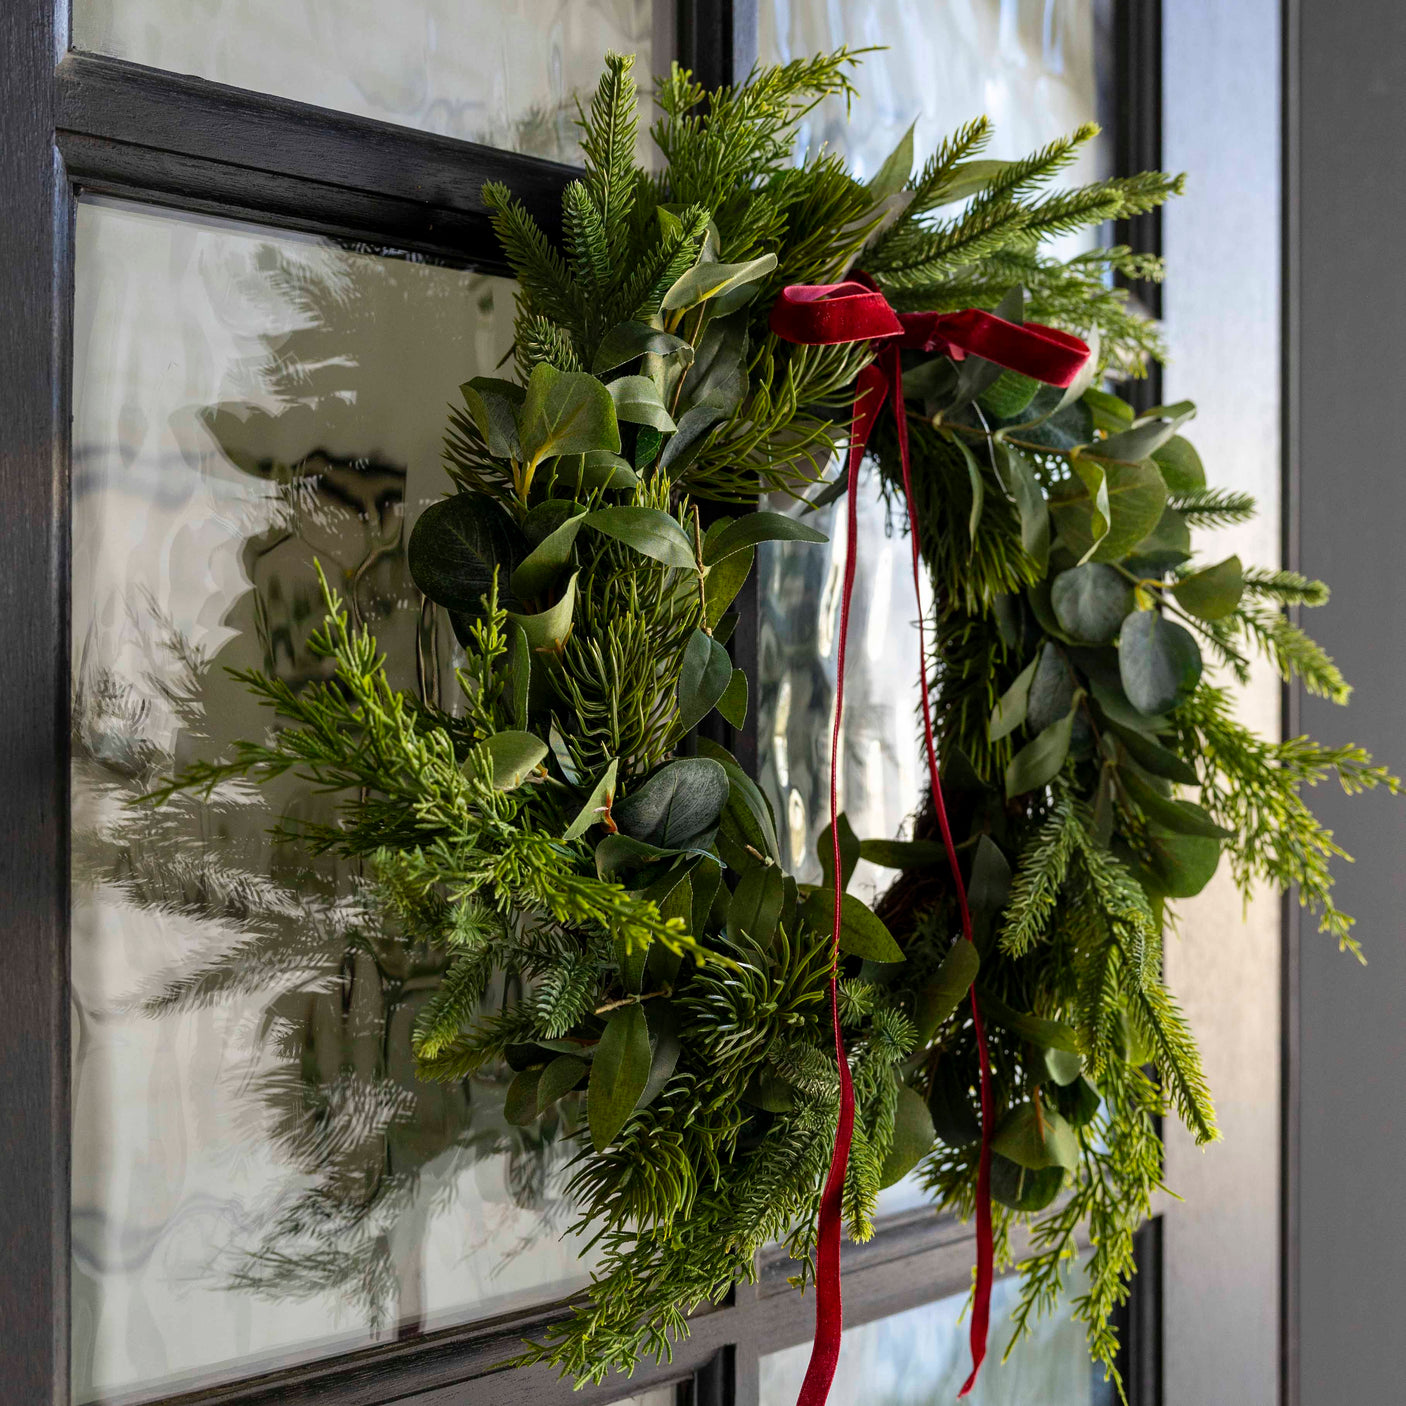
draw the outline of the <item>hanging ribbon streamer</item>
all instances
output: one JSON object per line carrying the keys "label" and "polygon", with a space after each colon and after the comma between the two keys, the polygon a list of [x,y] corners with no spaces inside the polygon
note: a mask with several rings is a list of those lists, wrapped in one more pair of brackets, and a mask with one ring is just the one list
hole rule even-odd
{"label": "hanging ribbon streamer", "polygon": [[[914,509],[906,411],[902,387],[901,350],[936,352],[960,361],[969,353],[1053,386],[1068,387],[1087,361],[1089,349],[1078,337],[1038,324],[1017,325],[977,308],[950,313],[897,314],[871,280],[861,273],[854,280],[834,285],[786,286],[771,312],[770,329],[784,340],[813,346],[875,341],[876,357],[858,377],[847,463],[847,541],[837,653],[837,682],[831,752],[830,811],[835,888],[831,991],[834,1039],[842,1086],[834,1151],[820,1206],[816,1258],[816,1330],[813,1350],[797,1406],[825,1406],[838,1361],[843,1320],[840,1268],[842,1197],[855,1116],[853,1088],[840,1025],[837,995],[843,873],[838,822],[838,779],[848,627],[857,560],[857,504],[859,471],[872,430],[886,401],[892,396],[909,527],[914,589],[918,598],[919,672],[926,757],[932,798],[961,913],[962,940],[973,941],[972,920],[941,787],[930,705],[921,596],[919,521]],[[985,1358],[994,1265],[990,1179],[992,1120],[990,1063],[975,985],[969,995],[980,1068],[981,1135],[976,1202],[977,1268],[970,1336],[972,1369],[959,1395],[969,1394]]]}

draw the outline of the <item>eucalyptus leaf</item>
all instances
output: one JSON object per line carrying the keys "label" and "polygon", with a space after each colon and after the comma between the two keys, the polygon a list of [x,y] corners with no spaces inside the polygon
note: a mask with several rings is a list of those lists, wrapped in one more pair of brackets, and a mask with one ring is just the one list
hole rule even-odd
{"label": "eucalyptus leaf", "polygon": [[1148,819],[1175,833],[1218,839],[1230,838],[1231,832],[1218,825],[1202,807],[1164,795],[1132,768],[1123,767],[1119,769],[1119,779],[1127,795],[1143,812]]}
{"label": "eucalyptus leaf", "polygon": [[788,515],[766,511],[756,511],[728,524],[721,532],[704,538],[703,561],[709,566],[731,555],[768,541],[794,541],[823,544],[829,540],[826,535]]}
{"label": "eucalyptus leaf", "polygon": [[737,288],[764,278],[777,266],[776,254],[770,253],[743,263],[700,262],[684,273],[665,294],[660,305],[663,312],[689,308]]}
{"label": "eucalyptus leaf", "polygon": [[1079,1145],[1077,1135],[1063,1117],[1051,1108],[1037,1109],[1033,1103],[1027,1102],[1014,1107],[998,1127],[992,1142],[993,1151],[1028,1169],[1037,1171],[1049,1167],[1060,1167],[1068,1171],[1077,1170],[1079,1163]]}
{"label": "eucalyptus leaf", "polygon": [[1153,453],[1152,457],[1161,472],[1170,492],[1176,494],[1192,493],[1207,486],[1203,464],[1195,448],[1182,436],[1174,436]]}
{"label": "eucalyptus leaf", "polygon": [[1180,606],[1190,614],[1206,620],[1219,620],[1232,613],[1240,603],[1244,588],[1243,568],[1239,556],[1232,556],[1220,563],[1179,579],[1172,585],[1172,592]]}
{"label": "eucalyptus leaf", "polygon": [[1183,785],[1199,785],[1199,775],[1190,763],[1142,732],[1133,729],[1110,717],[1105,717],[1104,725],[1137,765],[1149,773]]}
{"label": "eucalyptus leaf", "polygon": [[1077,689],[1077,680],[1062,650],[1055,643],[1047,641],[1041,651],[1029,694],[1025,723],[1031,734],[1039,734],[1071,713]]}
{"label": "eucalyptus leaf", "polygon": [[625,543],[646,556],[678,569],[697,569],[693,544],[686,532],[674,518],[662,510],[642,506],[630,505],[597,509],[586,514],[582,521],[597,531]]}
{"label": "eucalyptus leaf", "polygon": [[993,1200],[1013,1210],[1029,1213],[1042,1211],[1055,1200],[1063,1188],[1066,1173],[1062,1167],[1052,1166],[1036,1170],[1026,1168],[998,1153],[993,1153],[991,1160],[990,1186]]}
{"label": "eucalyptus leaf", "polygon": [[1041,382],[1006,368],[997,379],[983,391],[978,400],[982,408],[1000,420],[1012,420],[1028,408],[1041,387]]}
{"label": "eucalyptus leaf", "polygon": [[1048,563],[1051,533],[1049,508],[1032,465],[1021,451],[1004,445],[1005,478],[1007,487],[1015,501],[1020,516],[1022,547],[1035,564],[1043,571]]}
{"label": "eucalyptus leaf", "polygon": [[582,808],[563,835],[564,841],[572,841],[583,835],[592,824],[599,822],[603,810],[613,805],[619,763],[617,759],[612,759]]}
{"label": "eucalyptus leaf", "polygon": [[756,863],[745,872],[732,895],[728,906],[727,927],[729,940],[736,942],[744,932],[753,942],[765,947],[771,942],[779,922],[784,896],[783,874],[777,865]]}
{"label": "eucalyptus leaf", "polygon": [[1082,1071],[1082,1058],[1078,1055],[1062,1050],[1046,1048],[1042,1052],[1043,1063],[1048,1074],[1055,1084],[1061,1087],[1068,1086],[1080,1078]]}
{"label": "eucalyptus leaf", "polygon": [[691,730],[712,710],[723,696],[731,681],[733,665],[725,647],[701,629],[695,629],[685,649],[678,685],[678,702],[680,721],[685,730]]}
{"label": "eucalyptus leaf", "polygon": [[1056,485],[1051,491],[1050,510],[1061,540],[1078,560],[1117,561],[1126,555],[1156,527],[1167,504],[1167,491],[1160,472],[1150,463],[1125,464],[1084,456],[1074,459],[1075,478]]}
{"label": "eucalyptus leaf", "polygon": [[681,405],[685,411],[705,406],[713,407],[725,416],[731,416],[741,405],[747,389],[748,320],[746,313],[731,317],[713,317],[697,349],[694,363],[684,379]]}
{"label": "eucalyptus leaf", "polygon": [[992,713],[989,725],[989,738],[994,742],[1010,734],[1025,721],[1030,690],[1041,656],[1037,656],[1023,669],[1000,699]]}
{"label": "eucalyptus leaf", "polygon": [[716,629],[725,612],[735,599],[748,578],[755,561],[755,548],[728,555],[708,569],[705,580],[705,622],[710,629]]}
{"label": "eucalyptus leaf", "polygon": [[621,445],[614,403],[606,386],[594,376],[578,372],[561,372],[543,362],[532,371],[518,418],[523,457],[533,463],[550,456],[579,453],[599,449],[619,453]]}
{"label": "eucalyptus leaf", "polygon": [[504,1102],[504,1120],[514,1126],[527,1126],[538,1116],[538,1086],[544,1070],[540,1066],[518,1072],[508,1087]]}
{"label": "eucalyptus leaf", "polygon": [[495,568],[500,569],[500,582],[505,589],[510,571],[523,549],[522,535],[505,513],[491,503],[467,494],[456,494],[428,506],[417,519],[407,546],[407,563],[415,584],[426,597],[452,611],[476,617],[483,610],[482,599],[492,589]]}
{"label": "eucalyptus leaf", "polygon": [[976,978],[980,965],[979,955],[974,943],[959,938],[949,949],[935,977],[919,992],[915,1002],[914,1019],[918,1034],[918,1047],[922,1048],[931,1043],[943,1023],[953,1014],[964,999]]}
{"label": "eucalyptus leaf", "polygon": [[517,425],[517,408],[523,403],[524,389],[517,384],[495,378],[477,377],[463,384],[460,389],[466,405],[490,454],[499,459],[521,458],[522,454]]}
{"label": "eucalyptus leaf", "polygon": [[528,732],[512,730],[499,732],[490,736],[483,744],[492,762],[494,788],[501,790],[512,790],[522,784],[542,763],[549,751],[548,743]]}
{"label": "eucalyptus leaf", "polygon": [[594,854],[598,878],[608,881],[619,881],[623,883],[650,883],[669,868],[678,857],[678,851],[657,846],[621,833],[607,834],[597,845]]}
{"label": "eucalyptus leaf", "polygon": [[576,583],[580,573],[573,573],[557,602],[546,610],[532,614],[507,612],[508,620],[522,629],[531,649],[535,651],[558,652],[563,647],[571,632],[576,596]]}
{"label": "eucalyptus leaf", "polygon": [[1201,892],[1213,876],[1219,863],[1222,843],[1217,839],[1172,832],[1156,825],[1149,825],[1147,835],[1151,870],[1163,894],[1170,898],[1192,897]]}
{"label": "eucalyptus leaf", "polygon": [[1112,565],[1090,562],[1058,574],[1052,579],[1051,602],[1058,622],[1068,634],[1079,640],[1097,644],[1106,644],[1115,639],[1124,620],[1134,607],[1133,587]]}
{"label": "eucalyptus leaf", "polygon": [[982,834],[978,838],[968,886],[968,902],[973,914],[992,916],[1004,907],[1009,899],[1012,870],[1010,864],[998,846],[988,835]]}
{"label": "eucalyptus leaf", "polygon": [[734,668],[728,685],[716,706],[719,713],[734,729],[741,730],[745,724],[748,705],[748,686],[745,671]]}
{"label": "eucalyptus leaf", "polygon": [[984,1017],[1042,1048],[1062,1050],[1069,1053],[1080,1053],[1076,1030],[1063,1022],[1039,1017],[1018,1011],[988,991],[982,989],[979,994],[979,1005]]}
{"label": "eucalyptus leaf", "polygon": [[979,464],[972,450],[961,437],[955,437],[954,441],[959,449],[967,467],[971,497],[971,505],[968,520],[968,529],[970,538],[975,541],[983,512],[985,495],[985,481]]}
{"label": "eucalyptus leaf", "polygon": [[746,773],[728,751],[711,739],[699,737],[697,741],[699,754],[717,761],[724,767],[729,779],[729,797],[724,809],[719,837],[720,844],[725,833],[732,832],[742,844],[748,844],[779,865],[780,859],[774,820],[768,802],[758,786]]}
{"label": "eucalyptus leaf", "polygon": [[648,1078],[636,1106],[641,1109],[650,1105],[667,1084],[677,1065],[681,1050],[677,1018],[672,1007],[663,1001],[652,1001],[647,1005],[646,1014],[652,1045],[651,1060]]}
{"label": "eucalyptus leaf", "polygon": [[542,1071],[536,1087],[536,1111],[539,1115],[577,1087],[590,1067],[583,1059],[564,1054],[551,1061]]}
{"label": "eucalyptus leaf", "polygon": [[588,1122],[593,1145],[597,1152],[603,1151],[615,1138],[634,1110],[648,1083],[652,1060],[647,1020],[641,1004],[633,1003],[612,1012],[609,1016],[592,1064],[588,1093]]}
{"label": "eucalyptus leaf", "polygon": [[510,584],[515,595],[524,600],[538,599],[551,588],[571,562],[574,543],[583,521],[583,510],[573,504],[576,511],[538,543],[513,572]]}
{"label": "eucalyptus leaf", "polygon": [[1194,690],[1202,671],[1201,655],[1195,639],[1185,628],[1154,610],[1137,611],[1125,622],[1120,636],[1118,652],[1120,675],[1124,691],[1134,707],[1146,714],[1162,713],[1178,704]]}
{"label": "eucalyptus leaf", "polygon": [[720,422],[727,419],[729,412],[717,405],[705,403],[691,406],[679,417],[676,431],[665,443],[659,459],[660,467],[672,473],[686,468],[710,431]]}
{"label": "eucalyptus leaf", "polygon": [[616,325],[602,338],[592,363],[592,371],[599,376],[627,362],[649,353],[665,356],[677,355],[686,362],[692,362],[694,348],[684,339],[640,321],[627,321]]}
{"label": "eucalyptus leaf", "polygon": [[880,1188],[893,1185],[911,1172],[931,1149],[935,1140],[934,1124],[925,1102],[917,1092],[905,1084],[900,1084],[894,1114],[893,1138],[880,1170],[879,1183]]}
{"label": "eucalyptus leaf", "polygon": [[689,757],[665,764],[614,804],[613,816],[622,834],[668,849],[686,847],[696,836],[716,825],[729,793],[728,775],[717,761],[701,757]]}
{"label": "eucalyptus leaf", "polygon": [[625,376],[610,382],[607,388],[614,403],[617,420],[649,426],[667,433],[676,430],[675,422],[669,414],[654,382],[643,376]]}
{"label": "eucalyptus leaf", "polygon": [[[885,925],[863,902],[852,894],[842,894],[841,923],[839,944],[841,952],[886,964],[902,962],[906,958]],[[812,891],[803,904],[803,915],[810,926],[820,935],[832,935],[834,931],[834,909],[835,893],[833,888],[821,888]]]}
{"label": "eucalyptus leaf", "polygon": [[526,633],[521,626],[509,622],[508,629],[510,640],[509,685],[511,693],[514,720],[518,728],[523,730],[527,729],[532,673],[532,652]]}

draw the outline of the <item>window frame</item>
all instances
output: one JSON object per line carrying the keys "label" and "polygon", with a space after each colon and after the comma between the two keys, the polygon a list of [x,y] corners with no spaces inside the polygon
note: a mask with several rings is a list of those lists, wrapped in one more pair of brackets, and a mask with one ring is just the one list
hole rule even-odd
{"label": "window frame", "polygon": [[[479,193],[485,180],[505,180],[549,230],[558,223],[558,197],[574,167],[69,49],[69,0],[9,0],[0,10],[0,69],[8,78],[0,107],[0,218],[7,254],[0,262],[0,487],[8,510],[0,527],[0,650],[9,676],[0,760],[8,791],[0,817],[0,922],[11,951],[10,978],[1,989],[0,1174],[9,1193],[0,1208],[7,1271],[0,1281],[6,1399],[16,1406],[69,1406],[70,1144],[69,1025],[69,471],[75,208],[80,192],[98,193],[448,260],[489,274],[507,273]],[[493,1373],[516,1340],[562,1314],[560,1302],[163,1398],[155,1406],[383,1406],[399,1401],[434,1406],[466,1401],[600,1404],[675,1381],[691,1406],[754,1406],[760,1355],[808,1340],[813,1328],[813,1299],[779,1291],[785,1280],[764,1266],[759,1284],[738,1286],[727,1303],[698,1315],[672,1363],[576,1393],[543,1369]],[[846,1322],[860,1325],[966,1289],[974,1250],[971,1228],[929,1215],[891,1218],[868,1245],[844,1248]],[[1115,73],[1119,154],[1140,162],[1160,129],[1160,105],[1131,99],[1157,87],[1160,56],[1146,41],[1160,26],[1160,5],[1104,0],[1117,14]],[[677,56],[711,86],[746,72],[756,55],[757,0],[676,0]],[[1157,1255],[1149,1252],[1124,1337],[1136,1344],[1133,1400],[1139,1406],[1161,1399],[1159,1356],[1147,1353],[1161,1315]],[[745,592],[734,648],[745,666],[756,654],[756,578]],[[743,764],[755,768],[758,739],[751,729],[731,739]]]}

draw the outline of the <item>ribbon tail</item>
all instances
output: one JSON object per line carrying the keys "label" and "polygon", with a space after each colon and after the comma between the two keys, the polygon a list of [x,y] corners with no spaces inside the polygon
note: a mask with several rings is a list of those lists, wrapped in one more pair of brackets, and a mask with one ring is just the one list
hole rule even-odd
{"label": "ribbon tail", "polygon": [[857,560],[857,519],[859,470],[871,431],[887,393],[888,381],[871,366],[859,378],[848,454],[847,539],[837,651],[837,670],[834,720],[832,729],[829,809],[833,850],[835,897],[830,979],[833,1031],[840,1082],[840,1105],[832,1161],[822,1193],[817,1230],[816,1267],[816,1325],[811,1356],[796,1406],[825,1406],[838,1362],[843,1324],[843,1309],[840,1262],[843,1213],[842,1199],[851,1145],[855,1108],[852,1080],[844,1045],[838,1008],[838,974],[842,908],[842,864],[838,818],[839,777],[847,639]]}
{"label": "ribbon tail", "polygon": [[[893,391],[900,461],[908,515],[912,570],[917,611],[920,664],[919,676],[925,748],[932,799],[960,909],[963,941],[973,941],[974,934],[969,905],[942,792],[932,719],[921,592],[920,541],[919,521],[915,512],[900,353],[895,345],[880,353]],[[969,993],[979,1058],[981,1110],[981,1139],[976,1196],[977,1262],[970,1340],[973,1367],[958,1396],[965,1397],[975,1384],[986,1354],[994,1269],[994,1245],[990,1183],[992,1124],[992,1101],[989,1057],[974,984]]]}

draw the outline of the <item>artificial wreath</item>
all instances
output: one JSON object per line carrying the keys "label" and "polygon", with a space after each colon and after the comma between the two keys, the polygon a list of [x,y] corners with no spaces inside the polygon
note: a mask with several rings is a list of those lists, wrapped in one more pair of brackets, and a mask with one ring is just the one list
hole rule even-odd
{"label": "artificial wreath", "polygon": [[[611,57],[581,128],[585,175],[565,189],[559,248],[502,186],[483,191],[518,279],[514,378],[469,381],[446,438],[453,493],[422,513],[408,546],[414,582],[447,615],[462,651],[455,698],[395,691],[369,631],[352,627],[333,588],[315,647],[330,663],[326,678],[297,688],[260,673],[241,675],[279,719],[270,738],[182,771],[154,796],[294,772],[343,797],[335,825],[301,824],[286,838],[366,865],[393,941],[440,954],[445,974],[413,1032],[420,1077],[457,1082],[490,1065],[511,1067],[506,1116],[579,1145],[570,1194],[606,1251],[586,1300],[521,1354],[585,1381],[668,1352],[696,1305],[718,1301],[779,1240],[812,1276],[823,1180],[832,1161],[841,1075],[832,1037],[831,977],[854,1090],[852,1142],[840,1200],[850,1236],[869,1237],[879,1189],[917,1169],[938,1208],[970,1216],[986,1160],[998,1262],[1010,1259],[1010,1229],[1030,1225],[1015,1333],[1063,1295],[1081,1226],[1093,1247],[1074,1313],[1087,1324],[1092,1353],[1114,1374],[1113,1310],[1125,1295],[1134,1235],[1162,1181],[1159,1117],[1172,1110],[1201,1143],[1217,1135],[1194,1038],[1160,976],[1168,902],[1198,893],[1225,857],[1236,883],[1291,886],[1343,947],[1354,943],[1329,887],[1334,846],[1299,794],[1330,775],[1351,791],[1398,783],[1358,748],[1261,739],[1235,720],[1231,687],[1203,676],[1203,657],[1243,682],[1253,654],[1339,703],[1349,691],[1333,664],[1283,613],[1327,599],[1320,582],[1194,557],[1193,531],[1250,518],[1251,499],[1212,488],[1182,428],[1189,403],[1137,414],[1105,384],[1142,373],[1159,333],[1112,283],[1159,277],[1158,260],[1111,246],[1056,260],[1042,241],[1154,207],[1181,186],[1158,172],[1050,191],[1092,127],[1014,163],[980,158],[990,127],[970,122],[912,172],[911,135],[868,185],[832,153],[794,158],[796,121],[826,95],[852,96],[850,53],[757,69],[744,84],[707,93],[677,66],[657,87],[659,169],[636,166],[637,109],[630,57]],[[727,651],[734,602],[764,540],[824,541],[801,514],[757,510],[763,493],[830,502],[848,483],[825,475],[852,428],[855,382],[874,354],[867,341],[797,345],[771,330],[772,306],[789,285],[828,285],[858,270],[897,312],[994,309],[1011,325],[1034,319],[1087,339],[1093,354],[1071,387],[1050,387],[975,355],[901,352],[912,495],[893,418],[870,427],[884,495],[910,510],[932,591],[930,672],[942,791],[915,814],[911,839],[855,838],[842,817],[821,842],[822,886],[802,886],[784,870],[769,802],[718,738],[744,724],[749,686]],[[860,856],[897,872],[872,910],[844,890]],[[955,880],[943,854],[946,819],[961,869]]]}

